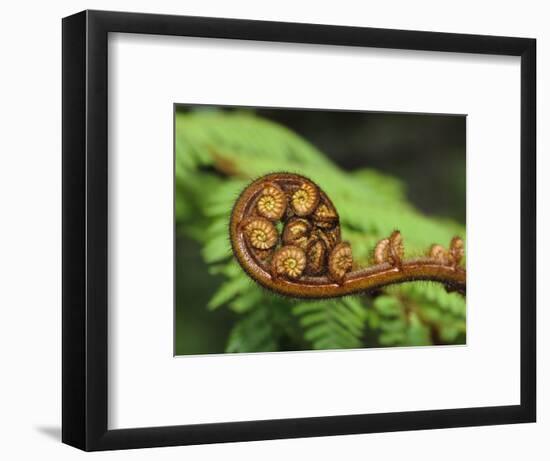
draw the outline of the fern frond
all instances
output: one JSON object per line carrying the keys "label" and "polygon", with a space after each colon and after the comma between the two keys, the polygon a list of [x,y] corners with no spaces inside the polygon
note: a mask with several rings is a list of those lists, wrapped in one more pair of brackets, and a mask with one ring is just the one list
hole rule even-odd
{"label": "fern frond", "polygon": [[265,352],[278,350],[278,344],[273,327],[270,321],[268,310],[263,305],[258,305],[255,309],[243,315],[233,328],[230,333],[226,349],[226,352],[232,353],[241,352]]}
{"label": "fern frond", "polygon": [[362,337],[367,315],[364,307],[356,298],[349,298],[321,301],[314,301],[302,302],[292,307],[292,313],[299,318],[299,322],[304,331],[304,338],[309,341],[314,349],[330,349],[357,348],[362,346]]}
{"label": "fern frond", "polygon": [[322,185],[340,213],[343,238],[353,245],[355,259],[362,265],[368,264],[376,242],[399,227],[406,242],[407,256],[416,256],[433,241],[445,246],[453,235],[465,236],[464,227],[452,221],[425,216],[407,201],[403,185],[400,181],[369,169],[349,173],[342,170],[328,159],[320,150],[287,128],[259,117],[248,111],[202,111],[176,113],[175,152],[176,187],[175,205],[178,230],[201,244],[203,260],[210,266],[211,273],[223,276],[225,280],[211,295],[209,309],[230,308],[239,318],[232,331],[226,349],[232,352],[250,352],[258,350],[280,350],[289,341],[297,348],[333,349],[393,345],[430,344],[434,342],[459,343],[465,340],[465,300],[459,296],[447,293],[440,286],[417,282],[387,289],[375,299],[353,297],[330,301],[294,303],[274,296],[251,283],[233,259],[227,233],[230,209],[240,191],[254,178],[273,171],[289,171],[307,176]]}

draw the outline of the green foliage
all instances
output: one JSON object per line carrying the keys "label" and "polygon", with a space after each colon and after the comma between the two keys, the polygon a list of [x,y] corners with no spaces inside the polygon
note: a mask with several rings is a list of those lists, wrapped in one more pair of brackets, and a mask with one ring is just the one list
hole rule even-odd
{"label": "green foliage", "polygon": [[201,111],[176,113],[176,213],[178,230],[201,244],[203,257],[212,274],[222,275],[225,280],[212,295],[208,309],[231,309],[239,318],[230,334],[227,343],[227,352],[244,352],[301,349],[326,349],[437,344],[460,344],[465,342],[465,300],[458,295],[446,293],[438,284],[415,282],[389,288],[375,296],[367,295],[324,301],[295,301],[269,293],[252,282],[233,259],[228,236],[229,213],[238,194],[254,178],[275,171],[287,171],[304,175],[319,183],[333,201],[340,214],[343,238],[351,243],[355,259],[362,265],[369,264],[374,244],[397,228],[402,232],[407,256],[420,255],[432,242],[447,245],[453,235],[465,236],[465,228],[453,222],[425,216],[408,203],[400,180],[369,169],[363,169],[350,173],[343,171],[314,146],[285,127],[258,117],[249,112]]}
{"label": "green foliage", "polygon": [[367,313],[365,308],[357,298],[349,297],[341,300],[313,301],[303,302],[293,307],[292,313],[299,318],[299,322],[304,332],[304,338],[316,349],[362,348],[362,339]]}

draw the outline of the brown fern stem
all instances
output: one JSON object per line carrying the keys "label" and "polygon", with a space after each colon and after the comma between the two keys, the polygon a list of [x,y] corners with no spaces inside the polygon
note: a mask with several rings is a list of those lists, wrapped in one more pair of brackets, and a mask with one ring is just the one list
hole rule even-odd
{"label": "brown fern stem", "polygon": [[[466,294],[466,270],[459,265],[463,255],[463,243],[458,237],[453,238],[449,251],[437,244],[431,247],[426,257],[405,260],[401,235],[397,230],[388,238],[379,242],[374,251],[375,265],[353,270],[351,248],[346,242],[341,242],[338,214],[331,201],[317,185],[305,177],[287,173],[275,173],[263,177],[255,181],[245,189],[237,200],[232,211],[230,223],[230,239],[236,259],[249,276],[263,287],[285,296],[317,299],[337,297],[380,289],[388,285],[420,280],[432,281],[442,283],[448,290]],[[283,235],[278,235],[275,224],[280,219],[284,225]]]}

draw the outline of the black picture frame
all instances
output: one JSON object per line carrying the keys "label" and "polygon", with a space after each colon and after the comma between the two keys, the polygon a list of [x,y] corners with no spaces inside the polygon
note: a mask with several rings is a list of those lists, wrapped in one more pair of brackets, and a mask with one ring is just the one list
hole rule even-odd
{"label": "black picture frame", "polygon": [[[62,355],[62,442],[87,451],[349,434],[534,422],[536,418],[536,45],[536,39],[473,35],[229,19],[96,11],[84,11],[63,19],[62,70],[62,129],[63,222]],[[107,425],[108,405],[108,255],[107,250],[108,228],[107,67],[107,45],[109,32],[182,36],[416,50],[521,56],[521,316],[521,400],[519,405],[335,416],[109,430]]]}

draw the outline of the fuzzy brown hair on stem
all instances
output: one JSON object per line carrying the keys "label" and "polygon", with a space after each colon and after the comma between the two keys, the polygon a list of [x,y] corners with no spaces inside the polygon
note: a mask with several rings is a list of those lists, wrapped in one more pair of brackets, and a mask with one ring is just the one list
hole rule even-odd
{"label": "fuzzy brown hair on stem", "polygon": [[[255,180],[240,194],[232,210],[230,221],[230,239],[234,255],[245,272],[256,282],[267,289],[288,297],[318,299],[331,298],[372,291],[394,284],[420,280],[442,283],[447,290],[466,295],[466,272],[461,263],[464,253],[463,241],[458,237],[452,238],[448,250],[440,245],[432,245],[423,257],[410,259],[404,258],[404,240],[398,229],[374,247],[374,265],[360,268],[355,267],[351,245],[342,240],[338,213],[330,199],[317,184],[303,176],[290,173],[273,173]],[[282,221],[283,229],[279,234],[276,224]]]}

